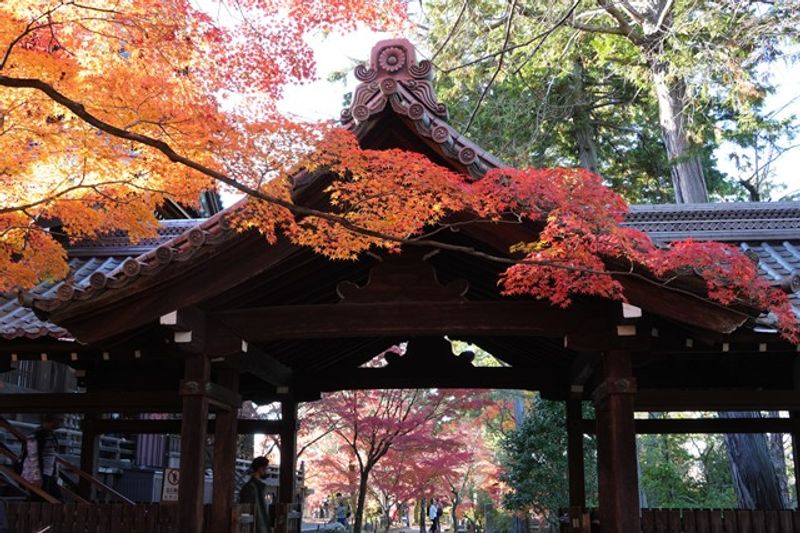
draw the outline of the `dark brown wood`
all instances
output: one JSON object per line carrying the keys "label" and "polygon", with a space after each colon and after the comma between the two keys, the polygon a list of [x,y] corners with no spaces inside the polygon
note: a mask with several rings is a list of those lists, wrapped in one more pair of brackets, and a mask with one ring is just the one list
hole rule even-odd
{"label": "dark brown wood", "polygon": [[[91,476],[95,475],[96,468],[99,450],[99,434],[92,430],[92,423],[99,418],[90,414],[85,416],[82,425],[81,444],[80,469]],[[87,500],[93,500],[93,487],[89,479],[80,477],[78,483],[79,495]]]}
{"label": "dark brown wood", "polygon": [[[93,424],[93,429],[100,434],[114,433],[125,434],[181,434],[181,420],[116,419],[102,419]],[[280,433],[281,422],[276,420],[254,419],[239,419],[237,425],[237,434],[250,435],[259,433],[268,434],[276,434]],[[215,433],[216,422],[213,418],[207,422],[207,433]]]}
{"label": "dark brown wood", "polygon": [[[231,410],[218,413],[215,420],[213,462],[213,496],[211,512],[211,531],[223,533],[231,532],[232,528],[231,524],[233,505],[237,443],[237,424],[238,414],[236,410]],[[238,392],[239,371],[234,368],[224,368],[219,371],[219,384],[234,393]]]}
{"label": "dark brown wood", "polygon": [[641,519],[642,529],[642,533],[655,533],[655,513],[653,509],[643,509]]}
{"label": "dark brown wood", "polygon": [[778,513],[779,529],[777,530],[781,533],[794,533],[794,528],[792,522],[792,510],[779,510]]}
{"label": "dark brown wood", "polygon": [[635,410],[640,411],[737,411],[760,410],[800,410],[800,390],[739,390],[735,389],[721,390],[686,390],[664,389],[640,389],[636,395]]}
{"label": "dark brown wood", "polygon": [[669,516],[667,511],[663,509],[654,509],[655,519],[655,526],[654,530],[658,533],[669,533]]}
{"label": "dark brown wood", "polygon": [[535,371],[523,372],[512,367],[455,367],[423,370],[419,368],[412,368],[397,370],[388,367],[380,368],[353,368],[341,371],[307,374],[299,381],[296,391],[312,390],[323,391],[410,388],[499,388],[533,390],[545,389],[562,380],[564,375],[543,363]]}
{"label": "dark brown wood", "polygon": [[247,372],[261,379],[266,383],[277,386],[284,386],[290,384],[292,377],[292,372],[291,368],[285,365],[253,345],[248,344],[242,347],[247,349],[239,355],[239,364],[242,372]]}
{"label": "dark brown wood", "polygon": [[714,509],[710,511],[709,518],[709,533],[724,533],[722,515],[722,511],[718,509]]}
{"label": "dark brown wood", "polygon": [[696,296],[659,287],[642,279],[630,276],[620,276],[616,278],[622,285],[626,298],[630,303],[639,307],[650,313],[680,322],[720,333],[731,333],[744,323],[750,316],[732,309],[720,306]]}
{"label": "dark brown wood", "polygon": [[603,375],[605,380],[595,393],[595,403],[597,415],[597,446],[598,456],[599,506],[601,525],[604,533],[628,533],[639,530],[639,502],[635,435],[633,411],[635,386],[633,381],[630,353],[612,350],[603,356]]}
{"label": "dark brown wood", "polygon": [[568,471],[569,497],[569,531],[578,533],[584,531],[586,526],[583,522],[585,503],[585,471],[584,464],[583,435],[580,425],[582,416],[581,407],[581,401],[575,398],[567,400],[566,405]]}
{"label": "dark brown wood", "polygon": [[[790,433],[793,422],[787,418],[730,419],[714,418],[701,418],[699,419],[636,419],[634,423],[637,434],[713,434],[736,433]],[[596,430],[596,420],[586,419],[580,422],[580,430],[587,434],[594,434]]]}
{"label": "dark brown wood", "polygon": [[183,402],[180,460],[180,478],[178,498],[178,529],[180,533],[194,533],[202,531],[203,523],[203,492],[205,481],[205,452],[209,402],[200,385],[208,382],[210,371],[209,359],[203,354],[187,353],[185,361],[185,385],[191,382],[198,384],[198,394],[184,394]]}
{"label": "dark brown wood", "polygon": [[283,425],[280,435],[280,458],[279,485],[277,505],[278,513],[276,520],[276,533],[290,533],[289,512],[296,500],[296,464],[297,426],[297,403],[291,400],[287,400],[281,403],[281,421]]}
{"label": "dark brown wood", "polygon": [[261,341],[279,339],[391,336],[400,335],[414,336],[457,335],[534,335],[550,337],[561,337],[605,316],[598,307],[561,309],[542,301],[510,301],[457,302],[400,302],[363,304],[289,305],[212,313],[209,318],[235,331],[248,341]]}
{"label": "dark brown wood", "polygon": [[133,283],[124,288],[106,291],[101,296],[82,302],[73,302],[69,305],[52,313],[49,319],[65,328],[85,343],[94,343],[142,326],[179,307],[188,307],[215,296],[235,286],[245,284],[250,279],[265,271],[298,250],[282,238],[274,246],[265,246],[262,237],[253,232],[233,236],[231,240],[222,245],[204,246],[192,256],[192,268],[188,269],[185,262],[173,262],[155,276],[141,276]]}
{"label": "dark brown wood", "polygon": [[685,509],[681,512],[683,520],[683,527],[682,529],[683,533],[698,533],[697,520],[697,511],[693,509]]}
{"label": "dark brown wood", "polygon": [[681,511],[678,509],[669,509],[667,511],[669,518],[669,533],[682,533],[681,516]]}
{"label": "dark brown wood", "polygon": [[180,412],[180,400],[178,394],[174,391],[143,391],[134,395],[108,391],[101,392],[77,393],[38,393],[0,394],[0,412],[9,413],[97,413],[120,412],[138,413],[147,412]]}

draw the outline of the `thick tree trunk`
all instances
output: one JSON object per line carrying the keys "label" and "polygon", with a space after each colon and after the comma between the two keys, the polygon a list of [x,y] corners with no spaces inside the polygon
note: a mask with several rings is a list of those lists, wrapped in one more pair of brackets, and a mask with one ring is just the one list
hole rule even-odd
{"label": "thick tree trunk", "polygon": [[[784,503],[779,484],[769,451],[766,435],[762,434],[726,434],[725,438],[731,467],[732,478],[739,507],[745,509],[784,509]],[[722,418],[750,418],[761,417],[758,412],[721,412],[717,415]]]}
{"label": "thick tree trunk", "polygon": [[[769,449],[770,455],[778,483],[784,508],[790,508],[790,504],[791,500],[789,494],[785,451],[783,435],[779,433],[773,433],[769,435]],[[780,416],[777,411],[768,413],[768,416],[776,418]]]}
{"label": "thick tree trunk", "polygon": [[575,140],[580,166],[594,173],[598,173],[598,158],[595,140],[595,131],[590,120],[588,104],[588,99],[584,91],[584,71],[582,63],[576,59],[573,63],[573,81],[572,85],[573,93],[572,120]]}
{"label": "thick tree trunk", "polygon": [[692,148],[686,133],[684,109],[686,102],[686,93],[685,82],[681,79],[670,79],[667,65],[655,57],[649,62],[659,108],[659,117],[662,134],[670,163],[676,203],[695,203],[708,202],[708,194],[701,159],[692,153]]}
{"label": "thick tree trunk", "polygon": [[419,533],[426,533],[426,519],[427,515],[426,500],[425,498],[421,498],[420,503],[419,527]]}

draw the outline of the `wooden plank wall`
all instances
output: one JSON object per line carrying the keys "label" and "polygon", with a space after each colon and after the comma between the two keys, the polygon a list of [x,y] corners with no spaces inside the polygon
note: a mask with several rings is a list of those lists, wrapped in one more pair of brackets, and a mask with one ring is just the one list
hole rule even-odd
{"label": "wooden plank wall", "polygon": [[642,533],[800,533],[800,511],[792,510],[770,511],[757,510],[719,509],[642,509]]}
{"label": "wooden plank wall", "polygon": [[[127,533],[178,533],[177,524],[178,508],[176,504],[139,504],[135,505],[117,504],[54,504],[26,502],[7,504],[9,530],[18,533],[33,533],[48,527],[47,533],[106,533],[110,531],[123,531]],[[249,533],[252,529],[252,524],[244,524],[236,520],[238,533]],[[210,523],[211,505],[205,505],[204,510],[205,517],[204,522],[206,529]],[[250,511],[250,505],[246,508],[236,505],[236,517],[242,511]]]}

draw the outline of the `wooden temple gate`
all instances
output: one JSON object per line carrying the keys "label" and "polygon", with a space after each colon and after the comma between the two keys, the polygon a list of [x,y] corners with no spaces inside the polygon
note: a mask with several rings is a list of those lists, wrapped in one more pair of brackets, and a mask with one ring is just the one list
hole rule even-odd
{"label": "wooden temple gate", "polygon": [[[619,276],[630,304],[589,297],[578,297],[567,310],[529,299],[505,299],[495,283],[504,266],[457,250],[465,248],[503,256],[513,244],[530,239],[531,228],[521,224],[459,224],[459,231],[438,234],[451,249],[404,248],[401,254],[369,255],[353,262],[333,262],[281,239],[269,247],[260,235],[231,231],[222,212],[144,250],[85,248],[77,255],[72,280],[26,295],[25,302],[50,334],[15,338],[0,345],[1,355],[8,364],[23,358],[59,360],[79,370],[84,394],[0,394],[1,412],[76,412],[86,414],[81,467],[94,471],[96,436],[106,432],[181,433],[178,532],[232,531],[234,460],[237,433],[278,432],[281,442],[280,486],[277,502],[277,533],[287,533],[297,497],[295,488],[297,404],[318,399],[323,392],[350,389],[453,387],[536,389],[545,397],[565,401],[569,438],[570,532],[588,532],[582,446],[585,432],[598,435],[599,525],[603,532],[632,533],[657,514],[639,515],[635,433],[684,432],[784,432],[800,436],[798,419],[637,420],[635,411],[800,410],[800,392],[796,387],[797,349],[772,332],[760,332],[749,327],[760,318],[757,309],[723,307],[708,301],[698,281],[689,275],[665,286],[642,277]],[[402,39],[377,43],[369,67],[356,70],[362,82],[342,119],[366,147],[412,149],[477,180],[488,168],[502,164],[447,125],[446,110],[434,99],[428,62],[416,62],[412,46]],[[296,178],[295,201],[311,207],[323,206],[329,177],[321,173]],[[454,354],[446,337],[476,343],[508,366],[480,369]],[[238,420],[237,411],[243,400],[282,403],[280,421]],[[203,508],[204,452],[208,435],[213,435],[214,500],[208,517]],[[362,366],[391,346],[407,341],[407,352],[381,369]],[[180,413],[180,420],[109,419],[104,414]],[[581,402],[594,402],[597,421],[581,418]]]}

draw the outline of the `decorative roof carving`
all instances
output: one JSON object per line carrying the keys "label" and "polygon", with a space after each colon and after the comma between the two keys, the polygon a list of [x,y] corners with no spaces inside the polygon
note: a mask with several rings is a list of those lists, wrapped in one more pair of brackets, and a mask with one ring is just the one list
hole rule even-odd
{"label": "decorative roof carving", "polygon": [[404,39],[391,39],[378,42],[372,50],[369,66],[359,65],[355,70],[355,77],[361,81],[354,93],[351,106],[342,112],[341,121],[345,126],[355,129],[389,107],[392,111],[411,122],[412,126],[421,137],[429,139],[436,150],[458,167],[463,167],[473,179],[480,179],[490,168],[507,166],[463,136],[447,123],[448,115],[446,106],[437,100],[432,83],[433,65],[427,60],[417,61],[415,49],[411,43]]}

